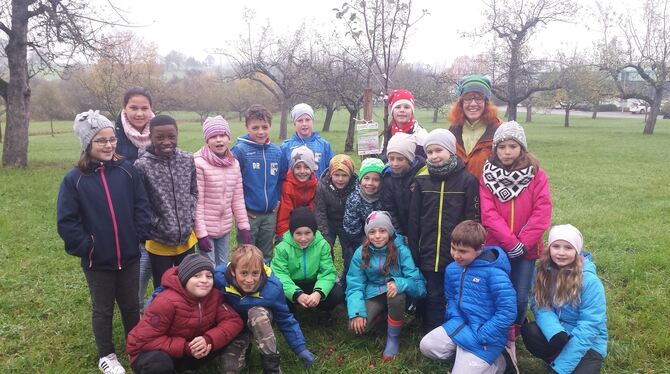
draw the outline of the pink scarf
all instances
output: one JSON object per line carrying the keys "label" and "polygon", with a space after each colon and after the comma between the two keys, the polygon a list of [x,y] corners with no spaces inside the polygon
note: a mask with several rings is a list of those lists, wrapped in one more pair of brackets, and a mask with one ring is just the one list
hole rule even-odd
{"label": "pink scarf", "polygon": [[150,112],[150,117],[143,129],[141,133],[134,127],[130,123],[125,112],[122,112],[121,117],[121,121],[123,126],[124,132],[133,145],[139,149],[144,149],[152,143],[149,138],[150,128],[148,122],[156,115],[152,112]]}
{"label": "pink scarf", "polygon": [[227,148],[224,158],[220,157],[210,150],[208,146],[204,145],[200,150],[201,156],[210,164],[214,166],[221,167],[225,167],[233,165],[234,157],[231,151]]}

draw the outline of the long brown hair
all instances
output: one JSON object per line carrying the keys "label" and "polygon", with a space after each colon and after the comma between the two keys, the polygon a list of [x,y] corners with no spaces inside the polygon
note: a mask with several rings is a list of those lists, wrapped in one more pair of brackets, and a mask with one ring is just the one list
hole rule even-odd
{"label": "long brown hair", "polygon": [[539,308],[546,308],[559,307],[568,303],[577,306],[580,302],[580,297],[582,285],[582,279],[583,259],[578,252],[572,264],[567,265],[561,268],[553,262],[550,255],[551,249],[545,250],[540,258],[535,284],[533,288],[533,294]]}
{"label": "long brown hair", "polygon": [[[393,241],[393,237],[390,237],[386,245],[387,249],[386,254],[386,258],[383,269],[384,275],[388,276],[390,271],[391,266],[395,267],[397,271],[399,267],[398,255],[398,251]],[[371,252],[369,248],[371,244],[369,239],[366,238],[365,242],[362,246],[362,257],[361,270],[368,268],[370,266],[370,262]]]}
{"label": "long brown hair", "polygon": [[[457,101],[452,104],[448,117],[449,122],[455,125],[463,125],[467,119],[467,118],[463,109],[463,102],[462,97],[459,97]],[[497,107],[491,101],[487,99],[484,105],[484,110],[480,119],[486,125],[498,123],[497,112]]]}
{"label": "long brown hair", "polygon": [[[83,175],[88,175],[92,174],[95,169],[100,163],[100,161],[94,159],[90,156],[91,144],[89,144],[86,149],[86,150],[82,152],[76,166]],[[121,161],[124,157],[120,155],[115,152],[112,157],[112,161]]]}

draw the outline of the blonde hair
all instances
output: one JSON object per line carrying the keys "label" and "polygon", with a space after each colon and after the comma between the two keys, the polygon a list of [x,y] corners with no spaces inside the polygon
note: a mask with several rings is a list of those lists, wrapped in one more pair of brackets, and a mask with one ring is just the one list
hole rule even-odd
{"label": "blonde hair", "polygon": [[559,307],[569,303],[576,307],[580,302],[580,297],[582,286],[582,280],[583,258],[577,253],[574,260],[571,264],[561,267],[555,264],[551,258],[551,248],[546,249],[540,258],[535,284],[533,290],[533,294],[538,307],[549,309],[553,307]]}
{"label": "blonde hair", "polygon": [[257,247],[253,245],[249,244],[243,244],[237,246],[234,250],[232,256],[231,261],[228,267],[231,271],[235,271],[238,266],[243,267],[248,264],[253,267],[254,264],[258,264],[259,269],[263,270],[263,266],[264,264],[262,251]]}

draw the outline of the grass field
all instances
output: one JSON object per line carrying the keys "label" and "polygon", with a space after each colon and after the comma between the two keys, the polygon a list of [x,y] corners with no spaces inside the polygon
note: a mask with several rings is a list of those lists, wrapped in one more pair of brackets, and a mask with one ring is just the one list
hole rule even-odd
{"label": "grass field", "polygon": [[[562,116],[534,115],[534,123],[525,125],[530,150],[537,155],[549,176],[554,206],[552,223],[572,223],[584,233],[586,250],[591,251],[606,289],[610,340],[603,373],[670,373],[670,295],[668,283],[670,272],[670,122],[659,120],[653,136],[642,136],[642,119],[596,119],[573,117],[571,129],[562,128]],[[78,157],[78,143],[73,135],[71,122],[54,122],[56,136],[50,136],[49,122],[30,124],[29,169],[0,169],[0,372],[95,373],[97,361],[94,341],[90,327],[90,302],[87,287],[77,259],[67,255],[56,232],[55,211],[58,186],[64,175]],[[347,331],[344,308],[339,306],[337,324],[327,329],[307,315],[299,315],[309,346],[319,358],[312,372],[335,373],[421,373],[444,372],[450,367],[423,359],[418,349],[420,336],[412,322],[403,334],[400,356],[392,363],[381,363],[385,336],[383,332],[362,339]],[[180,146],[187,151],[196,151],[202,144],[201,131],[194,114],[177,113],[180,124]],[[332,132],[321,134],[331,142],[336,152],[342,152],[346,132],[344,111],[335,116]],[[522,373],[545,373],[545,366],[521,349],[519,356]],[[301,366],[280,337],[284,372],[302,372]],[[446,121],[430,125],[431,112],[418,112],[420,122],[429,128],[446,127]],[[121,323],[117,316],[115,323],[116,345],[120,352],[123,343]],[[244,134],[242,123],[232,121],[232,131],[235,136]],[[259,360],[255,353],[250,372],[260,372]],[[278,120],[273,129],[277,140]]]}

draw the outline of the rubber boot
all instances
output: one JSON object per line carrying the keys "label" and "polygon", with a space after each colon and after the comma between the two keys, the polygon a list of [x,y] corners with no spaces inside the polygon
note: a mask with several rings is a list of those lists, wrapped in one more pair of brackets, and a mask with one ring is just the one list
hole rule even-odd
{"label": "rubber boot", "polygon": [[261,363],[264,374],[281,374],[282,372],[280,368],[280,356],[277,352],[276,354],[261,354]]}
{"label": "rubber boot", "polygon": [[383,361],[389,361],[395,359],[395,357],[399,352],[399,339],[400,333],[402,329],[403,321],[397,321],[388,316],[387,323],[388,323],[387,332],[387,339],[385,348],[383,352]]}

